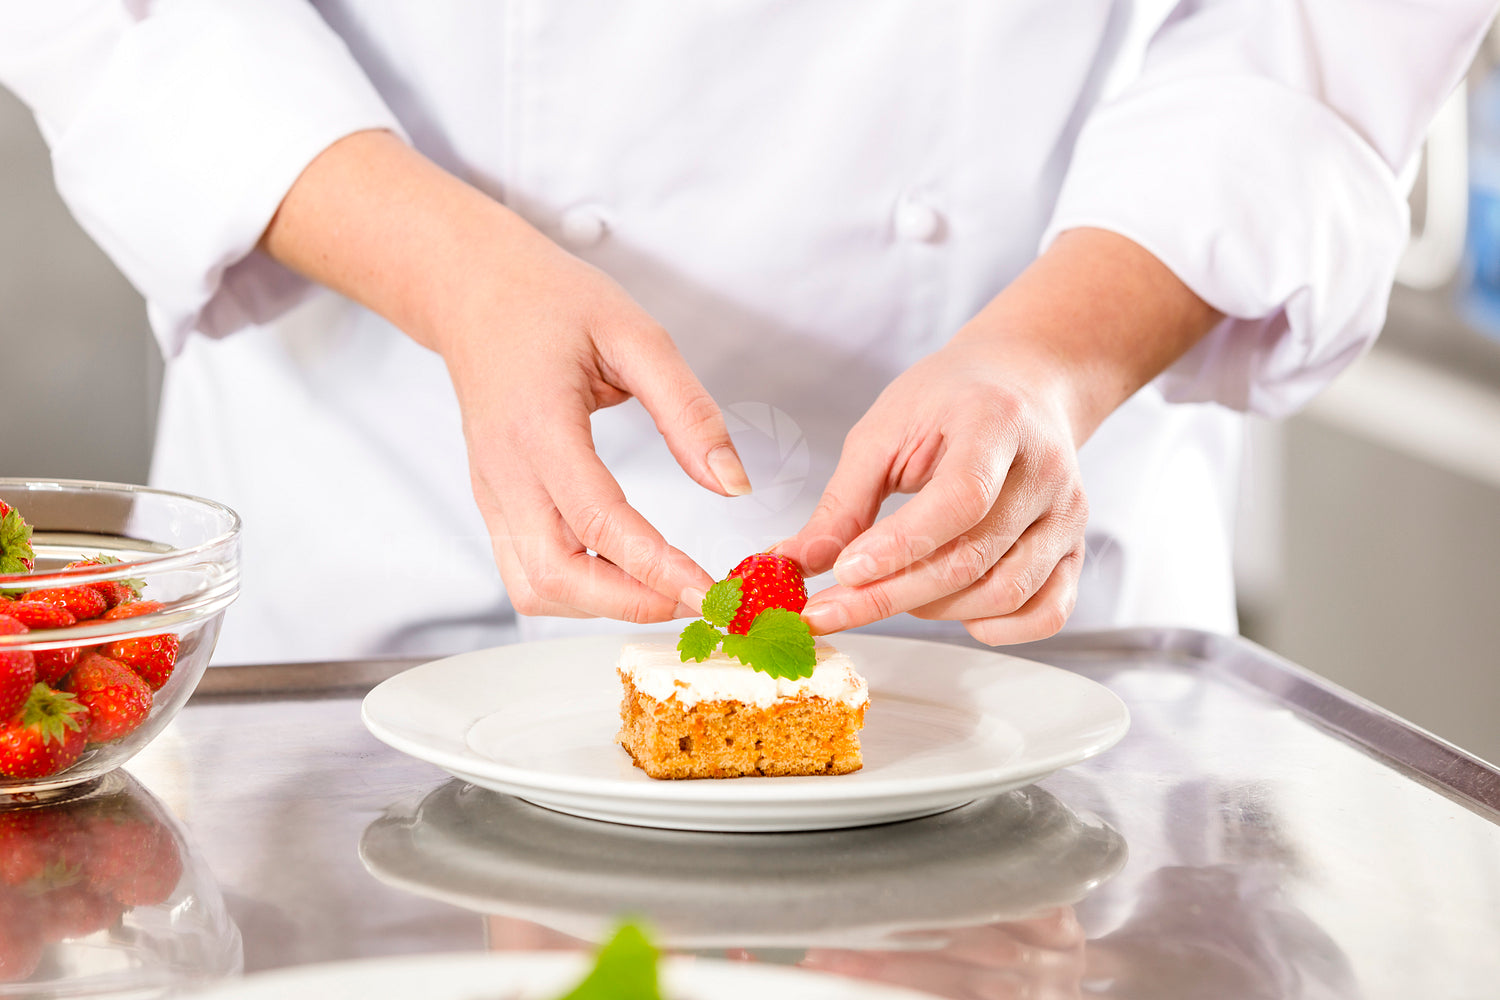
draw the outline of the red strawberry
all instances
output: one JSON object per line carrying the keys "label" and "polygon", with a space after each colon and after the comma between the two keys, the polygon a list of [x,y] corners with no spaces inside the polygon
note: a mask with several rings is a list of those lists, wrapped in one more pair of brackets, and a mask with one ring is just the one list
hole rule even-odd
{"label": "red strawberry", "polygon": [[30,541],[32,529],[21,517],[20,513],[0,499],[0,574],[18,574],[31,572],[34,567],[34,551]]}
{"label": "red strawberry", "polygon": [[37,681],[54,687],[72,668],[85,647],[74,646],[55,649],[34,651]]}
{"label": "red strawberry", "polygon": [[151,691],[161,690],[174,670],[179,647],[179,638],[173,634],[167,633],[143,637],[120,640],[103,647],[103,653],[125,664],[147,683]]}
{"label": "red strawberry", "polygon": [[101,616],[101,620],[116,620],[144,615],[160,611],[164,606],[161,602],[146,600],[125,603],[115,607]]}
{"label": "red strawberry", "polygon": [[[152,690],[158,690],[166,683],[174,669],[179,647],[179,639],[175,634],[167,633],[119,640],[102,647],[101,652],[124,663],[146,680]],[[103,616],[103,620],[116,620],[161,611],[163,604],[153,601],[137,601],[115,607]]]}
{"label": "red strawberry", "polygon": [[134,731],[149,714],[152,706],[152,693],[148,683],[123,663],[100,654],[91,652],[84,654],[69,676],[66,687],[89,712],[89,720],[85,735],[88,743],[104,743],[120,738]]}
{"label": "red strawberry", "polygon": [[[1,613],[17,620],[31,629],[47,629],[68,627],[76,623],[76,619],[65,607],[33,600],[23,600],[6,605]],[[36,679],[51,686],[67,673],[77,659],[80,652],[80,647],[67,647],[59,649],[35,651]]]}
{"label": "red strawberry", "polygon": [[107,610],[107,603],[104,597],[95,590],[88,587],[65,587],[63,588],[50,588],[33,591],[28,595],[27,600],[33,602],[41,602],[65,609],[79,621],[97,618]]}
{"label": "red strawberry", "polygon": [[[0,653],[0,722],[8,721],[19,713],[26,702],[37,679],[37,672],[34,654],[30,651],[18,649],[2,649]],[[0,614],[0,635],[24,634],[30,630],[16,619]]]}
{"label": "red strawberry", "polygon": [[[98,592],[105,598],[107,607],[111,608],[140,599],[144,582],[137,579],[125,579],[127,580],[110,581],[87,585]],[[69,563],[65,568],[75,569],[107,565],[115,565],[121,563],[117,557],[101,554],[90,558]]]}
{"label": "red strawberry", "polygon": [[42,629],[63,628],[76,624],[76,618],[62,605],[30,599],[24,599],[5,606],[1,613],[18,621],[29,629]]}
{"label": "red strawberry", "polygon": [[769,553],[757,553],[741,561],[727,576],[742,579],[740,607],[728,627],[729,632],[743,635],[747,633],[756,616],[768,608],[781,608],[799,613],[806,605],[808,597],[803,577],[796,564],[786,557]]}
{"label": "red strawberry", "polygon": [[69,694],[56,692],[42,684],[36,684],[18,716],[0,726],[0,775],[15,778],[34,778],[52,775],[72,765],[81,755],[85,746],[85,731],[88,721],[88,710]]}

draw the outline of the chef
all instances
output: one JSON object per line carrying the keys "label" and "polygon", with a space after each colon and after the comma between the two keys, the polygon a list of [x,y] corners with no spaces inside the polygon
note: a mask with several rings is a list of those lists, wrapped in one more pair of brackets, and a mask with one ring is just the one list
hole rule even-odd
{"label": "chef", "polygon": [[747,553],[773,545],[827,580],[804,614],[818,633],[900,618],[1007,644],[1070,628],[1166,624],[1232,631],[1231,521],[1245,412],[1281,416],[1306,401],[1376,336],[1407,226],[1404,192],[1428,120],[1460,79],[1496,6],[1489,0],[1430,6],[1394,1],[820,0],[405,2],[398,0],[57,0],[12,8],[0,24],[0,78],[35,110],[69,208],[143,294],[167,359],[152,482],[231,504],[245,517],[244,594],[225,625],[219,662],[439,653],[564,630],[587,618],[653,623],[693,614],[704,588]]}

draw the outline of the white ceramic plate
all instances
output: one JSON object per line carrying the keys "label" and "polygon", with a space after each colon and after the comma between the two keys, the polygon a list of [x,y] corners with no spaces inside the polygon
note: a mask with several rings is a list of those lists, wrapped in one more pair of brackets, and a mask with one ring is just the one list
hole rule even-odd
{"label": "white ceramic plate", "polygon": [[569,814],[640,826],[709,831],[791,831],[862,826],[929,815],[1024,785],[1111,747],[1128,729],[1128,711],[1111,691],[1079,675],[993,651],[913,639],[847,634],[837,640],[869,682],[871,701],[862,735],[864,768],[843,776],[660,781],[648,778],[615,742],[621,692],[614,667],[621,644],[643,636],[592,636],[503,646],[423,664],[381,683],[363,700],[362,719],[376,737],[402,752],[438,765],[464,780]]}
{"label": "white ceramic plate", "polygon": [[[591,966],[588,956],[571,953],[470,953],[366,960],[307,966],[259,974],[194,995],[205,1000],[478,1000],[554,1000],[578,983]],[[660,973],[664,995],[674,1000],[764,1000],[768,997],[794,997],[798,1000],[933,1000],[932,995],[791,968],[672,957],[661,962]]]}

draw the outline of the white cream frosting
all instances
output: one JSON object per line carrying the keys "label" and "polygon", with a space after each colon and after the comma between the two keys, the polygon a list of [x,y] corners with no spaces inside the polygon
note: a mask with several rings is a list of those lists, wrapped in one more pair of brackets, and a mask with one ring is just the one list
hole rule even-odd
{"label": "white cream frosting", "polygon": [[849,657],[828,644],[817,645],[817,664],[811,676],[797,679],[777,678],[747,666],[719,651],[701,663],[683,662],[675,647],[660,643],[627,643],[622,649],[617,666],[639,691],[662,702],[674,697],[684,706],[706,701],[736,701],[765,708],[778,701],[815,696],[857,707],[868,704],[867,683],[856,671]]}

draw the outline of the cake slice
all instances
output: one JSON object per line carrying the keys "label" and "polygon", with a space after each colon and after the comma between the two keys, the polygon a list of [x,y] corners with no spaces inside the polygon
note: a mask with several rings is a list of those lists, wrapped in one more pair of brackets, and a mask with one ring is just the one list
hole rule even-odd
{"label": "cake slice", "polygon": [[624,690],[618,741],[651,778],[666,779],[846,774],[863,767],[858,734],[868,703],[868,687],[847,656],[825,643],[816,648],[817,664],[810,676],[794,679],[780,678],[753,669],[718,651],[700,663],[682,662],[678,651],[667,644],[631,643],[623,647],[617,666]]}

